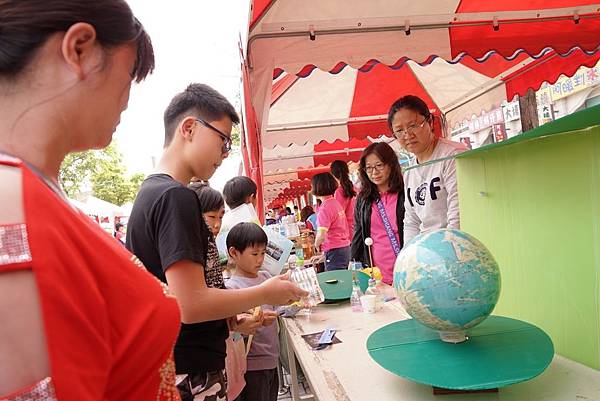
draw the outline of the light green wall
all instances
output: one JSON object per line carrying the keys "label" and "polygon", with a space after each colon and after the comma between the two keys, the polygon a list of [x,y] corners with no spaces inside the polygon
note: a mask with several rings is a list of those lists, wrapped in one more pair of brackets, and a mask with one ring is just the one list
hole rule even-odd
{"label": "light green wall", "polygon": [[600,127],[552,136],[494,148],[457,159],[457,167],[462,229],[480,239],[492,252],[500,266],[502,277],[502,293],[494,314],[518,318],[538,325],[550,335],[558,353],[600,370]]}

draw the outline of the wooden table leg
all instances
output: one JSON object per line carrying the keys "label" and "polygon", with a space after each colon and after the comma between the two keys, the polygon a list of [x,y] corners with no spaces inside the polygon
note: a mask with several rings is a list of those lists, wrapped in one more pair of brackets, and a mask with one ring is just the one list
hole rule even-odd
{"label": "wooden table leg", "polygon": [[298,374],[296,366],[296,359],[291,340],[289,331],[286,329],[284,329],[286,337],[286,344],[288,360],[291,378],[291,393],[293,401],[299,401],[301,400],[299,392]]}

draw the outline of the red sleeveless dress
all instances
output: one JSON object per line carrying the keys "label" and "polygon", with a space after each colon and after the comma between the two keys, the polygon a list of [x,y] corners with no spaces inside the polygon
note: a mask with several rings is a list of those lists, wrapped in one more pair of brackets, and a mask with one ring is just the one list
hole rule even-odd
{"label": "red sleeveless dress", "polygon": [[19,169],[22,186],[22,205],[16,205],[24,210],[24,223],[0,225],[0,273],[24,269],[32,270],[38,287],[50,365],[50,377],[39,383],[32,383],[31,387],[10,395],[0,394],[0,400],[35,399],[69,401],[113,401],[180,400],[175,385],[175,370],[171,352],[179,330],[179,311],[176,302],[152,275],[133,261],[133,256],[120,244],[90,219],[74,208],[23,163],[17,159],[0,155],[0,168]]}

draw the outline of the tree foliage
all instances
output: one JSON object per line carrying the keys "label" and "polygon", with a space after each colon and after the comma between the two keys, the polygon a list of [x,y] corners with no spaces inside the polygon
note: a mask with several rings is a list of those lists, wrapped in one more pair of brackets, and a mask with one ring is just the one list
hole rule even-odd
{"label": "tree foliage", "polygon": [[232,127],[231,136],[232,144],[239,147],[241,142],[240,138],[241,130],[240,125],[235,125]]}
{"label": "tree foliage", "polygon": [[102,150],[94,150],[70,154],[66,157],[61,167],[59,178],[61,185],[69,197],[75,197],[79,194],[90,190],[95,197],[120,206],[134,199],[145,176],[140,173],[135,174],[130,177],[126,175],[126,169],[123,163],[122,156],[114,142]]}
{"label": "tree foliage", "polygon": [[87,151],[85,152],[71,153],[67,155],[62,164],[59,175],[59,181],[61,186],[68,196],[72,198],[86,190],[86,186],[89,182],[91,175],[95,170],[98,162],[98,155],[96,151]]}

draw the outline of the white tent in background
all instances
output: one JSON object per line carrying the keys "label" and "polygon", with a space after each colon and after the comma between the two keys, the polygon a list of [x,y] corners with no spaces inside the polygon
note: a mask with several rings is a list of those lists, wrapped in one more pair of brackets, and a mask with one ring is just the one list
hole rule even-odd
{"label": "white tent in background", "polygon": [[120,211],[122,213],[118,215],[120,216],[126,216],[126,217],[130,216],[133,206],[133,202],[128,202],[126,203],[120,207]]}
{"label": "white tent in background", "polygon": [[78,209],[87,214],[87,205],[83,202],[73,199],[70,198],[68,199],[72,206],[74,206]]}
{"label": "white tent in background", "polygon": [[114,230],[115,217],[120,216],[127,216],[131,209],[127,210],[119,206],[95,197],[90,195],[81,200],[69,199],[70,203],[76,207],[95,221],[106,231],[112,235]]}
{"label": "white tent in background", "polygon": [[112,217],[120,215],[123,213],[122,208],[119,206],[95,197],[90,195],[85,202],[86,205],[90,211],[94,211],[96,214],[103,215],[112,216]]}

